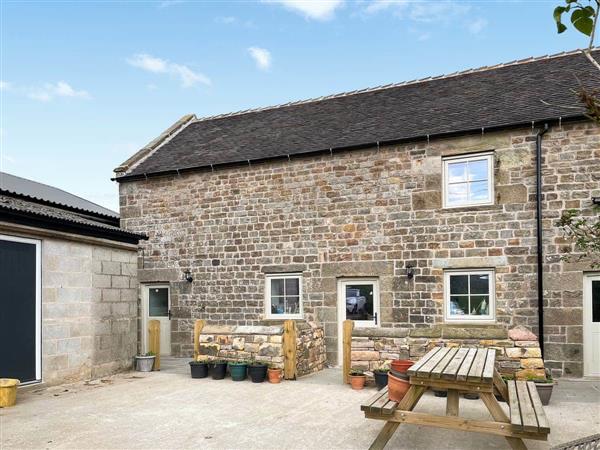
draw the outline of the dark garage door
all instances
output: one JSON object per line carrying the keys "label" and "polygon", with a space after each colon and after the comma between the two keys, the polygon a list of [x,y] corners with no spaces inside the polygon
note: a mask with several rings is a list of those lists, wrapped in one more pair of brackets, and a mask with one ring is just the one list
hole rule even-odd
{"label": "dark garage door", "polygon": [[36,257],[37,246],[33,243],[19,242],[0,236],[0,343],[0,378],[15,378],[24,382],[36,380],[36,272],[37,268]]}

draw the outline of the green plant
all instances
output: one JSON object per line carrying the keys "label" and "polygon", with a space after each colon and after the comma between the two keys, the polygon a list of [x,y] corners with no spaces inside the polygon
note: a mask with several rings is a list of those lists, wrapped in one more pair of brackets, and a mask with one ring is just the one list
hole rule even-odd
{"label": "green plant", "polygon": [[515,376],[510,374],[506,374],[508,375],[502,375],[502,379],[505,381],[515,380]]}
{"label": "green plant", "polygon": [[148,352],[144,353],[146,354],[142,354],[139,356],[147,357],[156,356],[156,354],[154,352],[150,351]]}
{"label": "green plant", "polygon": [[355,368],[351,369],[350,368],[349,375],[352,376],[364,376],[364,370]]}
{"label": "green plant", "polygon": [[[574,243],[576,251],[580,252],[576,259],[580,260],[584,258],[590,258],[590,267],[595,268],[600,267],[600,219],[582,217],[579,210],[571,209],[564,212],[559,220],[556,224],[561,230],[564,238]],[[570,260],[573,255],[567,254],[562,257],[563,260]]]}
{"label": "green plant", "polygon": [[385,367],[381,367],[377,369],[372,370],[374,371],[372,372],[383,373],[387,373],[391,370],[389,368]]}
{"label": "green plant", "polygon": [[233,366],[237,366],[248,365],[248,361],[244,360],[238,360],[234,361],[229,361],[228,364]]}

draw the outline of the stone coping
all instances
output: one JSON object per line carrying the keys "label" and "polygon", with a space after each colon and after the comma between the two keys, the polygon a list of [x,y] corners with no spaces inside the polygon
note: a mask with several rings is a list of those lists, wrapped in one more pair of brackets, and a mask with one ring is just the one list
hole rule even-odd
{"label": "stone coping", "polygon": [[505,328],[496,325],[480,326],[458,326],[449,325],[445,326],[440,326],[424,328],[381,328],[375,327],[353,328],[352,337],[380,337],[401,338],[405,337],[420,338],[466,339],[508,339],[508,332]]}
{"label": "stone coping", "polygon": [[228,325],[211,325],[207,324],[203,328],[200,334],[231,335],[279,335],[283,334],[283,326],[278,325],[266,326],[262,325],[254,326],[242,325],[238,326]]}

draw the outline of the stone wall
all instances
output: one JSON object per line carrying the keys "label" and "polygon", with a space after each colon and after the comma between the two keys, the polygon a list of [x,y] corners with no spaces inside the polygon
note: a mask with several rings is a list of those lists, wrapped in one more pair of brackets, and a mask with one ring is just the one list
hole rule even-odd
{"label": "stone wall", "polygon": [[50,384],[101,377],[131,367],[137,348],[138,288],[137,279],[137,249],[133,246],[129,249],[111,247],[54,238],[43,238],[42,243],[42,371],[43,381]]}
{"label": "stone wall", "polygon": [[464,346],[493,348],[497,351],[496,365],[500,374],[514,376],[518,379],[525,379],[529,376],[545,378],[545,372],[539,344],[535,335],[522,326],[508,331],[500,327],[465,328],[457,327],[435,327],[428,330],[418,329],[386,328],[357,328],[353,330],[351,348],[351,367],[370,371],[382,367],[390,368],[390,362],[395,359],[408,359],[416,361],[435,346],[445,346],[449,347]]}
{"label": "stone wall", "polygon": [[298,377],[319,371],[325,368],[326,358],[326,348],[323,328],[312,322],[297,322],[297,339],[296,354],[297,356],[296,371]]}
{"label": "stone wall", "polygon": [[[147,233],[150,240],[143,242],[143,271],[150,281],[171,282],[174,315],[172,342],[174,355],[191,355],[193,322],[198,318],[229,325],[256,325],[265,319],[265,273],[302,272],[305,318],[324,325],[329,363],[338,363],[337,284],[340,277],[378,277],[380,285],[381,321],[382,327],[425,328],[443,323],[443,269],[495,268],[496,322],[507,329],[522,324],[537,333],[535,131],[529,128],[426,141],[263,163],[120,183],[121,220],[125,229]],[[571,247],[560,238],[554,224],[563,209],[580,207],[590,216],[592,196],[600,196],[600,128],[589,121],[552,126],[544,138],[544,251],[547,361],[556,374],[582,375],[582,264],[561,262],[560,256]],[[480,151],[494,151],[495,205],[441,209],[442,157]],[[190,268],[195,282],[181,283],[182,272]],[[410,281],[405,275],[407,265],[414,266],[415,277]]]}
{"label": "stone wall", "polygon": [[[207,356],[209,360],[220,359],[229,361],[244,360],[254,360],[264,362],[274,367],[284,368],[284,329],[283,325],[233,326],[208,324],[203,327],[199,337],[199,355]],[[296,321],[296,376],[300,377],[324,369],[326,357],[323,328],[314,323]]]}

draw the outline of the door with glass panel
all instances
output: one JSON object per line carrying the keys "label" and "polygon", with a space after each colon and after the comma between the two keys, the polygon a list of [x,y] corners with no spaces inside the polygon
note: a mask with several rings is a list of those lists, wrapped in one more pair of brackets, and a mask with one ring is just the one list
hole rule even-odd
{"label": "door with glass panel", "polygon": [[379,291],[377,279],[365,278],[367,279],[348,279],[340,280],[338,284],[338,359],[341,365],[342,345],[342,328],[344,320],[354,320],[354,327],[372,327],[379,326]]}
{"label": "door with glass panel", "polygon": [[600,274],[586,276],[584,280],[583,310],[584,346],[584,376],[600,376]]}
{"label": "door with glass panel", "polygon": [[144,352],[148,352],[148,324],[150,320],[158,320],[160,323],[160,354],[166,356],[171,355],[171,326],[170,324],[171,314],[170,293],[168,285],[147,285],[143,287],[143,303],[144,325],[142,336],[142,340]]}

